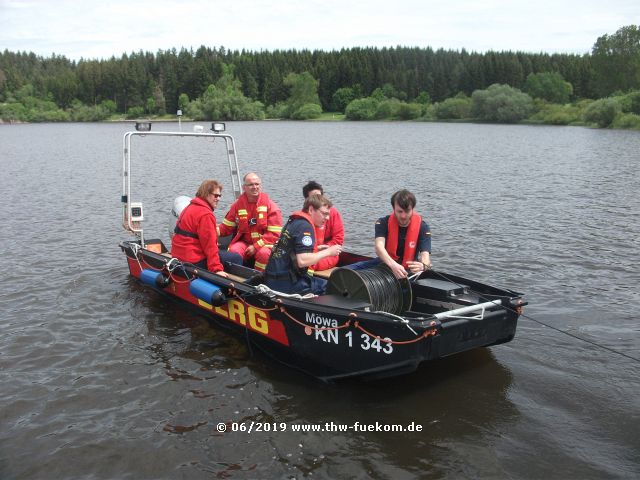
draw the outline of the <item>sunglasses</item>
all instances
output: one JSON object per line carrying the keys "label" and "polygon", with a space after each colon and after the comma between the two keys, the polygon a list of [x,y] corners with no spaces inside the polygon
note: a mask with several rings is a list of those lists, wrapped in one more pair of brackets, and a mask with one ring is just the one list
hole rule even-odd
{"label": "sunglasses", "polygon": [[210,194],[212,195],[216,198],[219,198],[223,195],[220,193],[214,193]]}

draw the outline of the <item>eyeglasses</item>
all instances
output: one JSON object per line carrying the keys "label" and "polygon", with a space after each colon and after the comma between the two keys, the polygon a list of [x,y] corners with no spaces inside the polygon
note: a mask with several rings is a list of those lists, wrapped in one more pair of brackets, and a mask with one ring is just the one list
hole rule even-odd
{"label": "eyeglasses", "polygon": [[222,197],[222,194],[220,193],[213,193],[210,195],[212,195],[216,198],[218,198]]}
{"label": "eyeglasses", "polygon": [[329,217],[330,215],[330,211],[317,210],[325,217]]}

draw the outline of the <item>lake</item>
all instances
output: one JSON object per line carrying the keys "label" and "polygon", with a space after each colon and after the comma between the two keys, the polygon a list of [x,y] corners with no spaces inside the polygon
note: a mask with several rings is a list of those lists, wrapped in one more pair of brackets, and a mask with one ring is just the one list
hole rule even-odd
{"label": "lake", "polygon": [[[248,348],[242,338],[212,328],[202,319],[132,280],[118,242],[131,238],[121,227],[122,137],[131,124],[45,124],[0,126],[0,163],[5,201],[0,241],[5,270],[0,291],[0,479],[80,478],[87,479],[321,478],[430,479],[523,478],[640,478],[640,325],[637,319],[640,237],[640,133],[582,128],[429,123],[229,122],[226,128],[236,139],[241,172],[255,170],[285,216],[302,205],[302,185],[311,178],[320,182],[345,219],[347,250],[373,254],[373,222],[390,211],[389,197],[399,188],[407,188],[417,195],[417,209],[432,227],[434,268],[525,293],[528,303],[513,342],[428,363],[414,374],[385,381],[324,384],[271,361]],[[228,170],[207,156],[209,145],[190,149],[167,142],[132,167],[136,199],[145,202],[145,235],[167,238],[172,201],[178,194],[192,195],[203,178],[218,178],[226,185],[217,216],[223,217],[232,197]],[[360,425],[420,425],[420,431],[401,433],[338,427]],[[269,426],[260,431],[218,431],[217,424],[254,421]],[[292,431],[302,425],[324,427],[325,431]],[[153,130],[178,129],[178,124],[155,124]]]}

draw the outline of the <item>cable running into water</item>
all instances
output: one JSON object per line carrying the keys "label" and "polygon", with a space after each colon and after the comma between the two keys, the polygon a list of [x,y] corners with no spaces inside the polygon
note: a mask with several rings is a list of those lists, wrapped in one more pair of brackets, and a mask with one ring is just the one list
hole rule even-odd
{"label": "cable running into water", "polygon": [[[539,320],[525,314],[520,314],[520,316],[524,318],[561,333],[580,341],[584,342],[608,351],[615,354],[625,357],[638,363],[640,363],[640,359],[615,349],[584,338],[563,330]],[[430,270],[435,274],[441,277],[447,281],[453,283],[462,288],[464,286],[449,278],[445,275],[434,270]],[[476,294],[480,298],[486,301],[492,301],[484,296],[480,293],[469,288],[469,290]],[[511,308],[504,305],[500,305],[501,307],[511,311],[516,311]]]}

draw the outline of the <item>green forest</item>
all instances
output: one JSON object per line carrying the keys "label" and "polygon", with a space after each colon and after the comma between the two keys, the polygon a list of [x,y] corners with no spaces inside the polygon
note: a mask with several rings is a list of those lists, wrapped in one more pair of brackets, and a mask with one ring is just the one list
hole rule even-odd
{"label": "green forest", "polygon": [[386,48],[352,48],[329,51],[309,50],[237,51],[202,46],[196,50],[176,49],[154,53],[140,51],[104,60],[81,59],[75,62],[54,53],[48,59],[28,52],[0,52],[0,122],[102,121],[141,118],[174,118],[179,109],[187,119],[202,120],[315,119],[461,121],[571,125],[640,129],[640,27],[631,24],[596,39],[590,53],[582,55],[492,51],[481,53],[425,48],[396,47]]}

